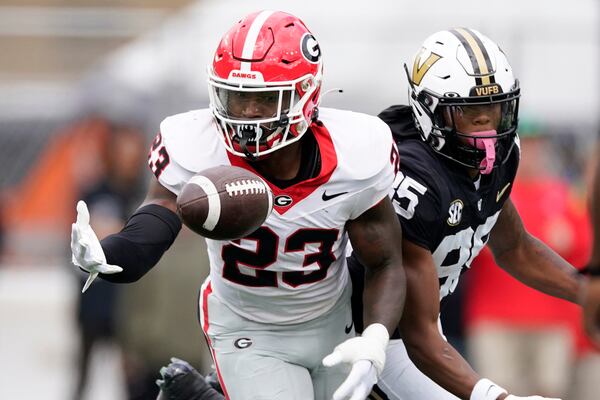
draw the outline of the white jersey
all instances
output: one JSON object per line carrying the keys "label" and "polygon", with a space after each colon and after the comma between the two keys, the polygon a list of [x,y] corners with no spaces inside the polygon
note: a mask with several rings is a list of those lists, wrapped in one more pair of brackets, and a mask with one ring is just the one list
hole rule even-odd
{"label": "white jersey", "polygon": [[[294,324],[314,319],[330,310],[342,294],[348,279],[345,256],[347,241],[346,222],[354,219],[386,197],[392,184],[397,155],[389,127],[378,118],[363,114],[332,109],[320,109],[321,124],[313,124],[311,130],[317,141],[321,156],[321,170],[318,176],[282,189],[269,183],[274,195],[274,210],[258,230],[242,239],[233,241],[220,241],[207,239],[213,293],[234,312],[253,321],[276,324]],[[246,161],[227,152],[218,133],[209,110],[197,110],[169,117],[161,123],[161,132],[153,145],[149,160],[150,165],[161,184],[177,195],[188,180],[198,172],[217,165],[234,165],[256,172]]]}

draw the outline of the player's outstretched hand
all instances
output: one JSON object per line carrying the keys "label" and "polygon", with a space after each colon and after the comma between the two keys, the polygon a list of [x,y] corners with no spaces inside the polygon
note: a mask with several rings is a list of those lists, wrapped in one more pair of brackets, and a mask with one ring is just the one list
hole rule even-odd
{"label": "player's outstretched hand", "polygon": [[584,290],[582,302],[583,312],[583,322],[586,333],[595,344],[600,348],[600,277],[595,277],[590,279]]}
{"label": "player's outstretched hand", "polygon": [[333,395],[333,400],[340,400],[344,399],[357,400],[364,400],[369,394],[373,386],[377,381],[383,369],[385,362],[385,352],[389,338],[389,334],[386,328],[381,324],[371,324],[366,328],[361,336],[352,338],[347,340],[335,347],[334,351],[323,359],[323,364],[327,367],[337,365],[343,362],[352,364],[352,368],[350,373],[346,379]]}
{"label": "player's outstretched hand", "polygon": [[72,226],[71,239],[72,263],[90,274],[87,279],[82,290],[82,293],[86,291],[92,282],[98,275],[99,273],[110,274],[121,272],[122,268],[118,266],[107,264],[105,255],[98,239],[96,235],[89,224],[90,218],[86,202],[80,201],[77,204],[77,217],[76,221]]}

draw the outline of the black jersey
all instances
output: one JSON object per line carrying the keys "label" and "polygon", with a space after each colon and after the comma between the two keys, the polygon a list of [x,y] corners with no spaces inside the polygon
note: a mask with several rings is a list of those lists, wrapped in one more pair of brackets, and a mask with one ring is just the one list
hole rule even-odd
{"label": "black jersey", "polygon": [[[403,238],[429,250],[433,256],[440,282],[440,300],[455,289],[462,271],[468,267],[484,246],[505,202],[508,198],[512,188],[519,162],[518,140],[506,162],[496,168],[488,175],[481,175],[475,182],[469,177],[465,168],[437,153],[422,140],[414,124],[410,107],[404,106],[391,106],[378,116],[391,127],[400,155],[400,169],[396,176],[390,196],[402,226]],[[362,290],[362,268],[356,259],[351,257],[349,264],[355,290]],[[353,307],[357,307],[360,299],[355,299]]]}
{"label": "black jersey", "polygon": [[519,158],[518,146],[513,146],[513,150],[504,164],[497,167],[488,175],[482,175],[474,182],[466,172],[465,168],[437,153],[418,136],[413,134],[412,119],[409,108],[397,106],[384,111],[381,116],[395,129],[393,133],[397,143],[400,156],[400,171],[397,173],[391,198],[402,225],[404,238],[427,249],[432,253],[440,280],[440,299],[455,289],[461,270],[469,267],[472,261],[484,246],[504,204],[511,191],[517,170]]}

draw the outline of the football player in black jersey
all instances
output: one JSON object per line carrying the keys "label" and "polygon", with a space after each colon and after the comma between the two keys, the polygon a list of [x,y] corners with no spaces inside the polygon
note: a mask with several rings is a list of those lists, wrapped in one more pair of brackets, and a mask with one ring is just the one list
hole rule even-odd
{"label": "football player in black jersey", "polygon": [[[520,90],[504,52],[492,41],[473,29],[457,28],[435,33],[427,39],[406,70],[409,82],[409,106],[392,106],[379,115],[390,125],[397,141],[400,154],[400,169],[394,183],[392,198],[403,229],[403,245],[404,263],[407,274],[407,295],[404,313],[395,338],[388,347],[386,366],[378,384],[390,399],[466,399],[475,400],[518,399],[544,399],[540,396],[520,397],[512,395],[495,383],[478,375],[451,345],[444,339],[439,322],[440,305],[444,297],[454,292],[460,276],[487,242],[493,253],[497,264],[521,282],[550,295],[576,302],[587,285],[587,279],[576,274],[576,270],[548,247],[528,233],[509,197],[517,170],[520,154],[517,127]],[[354,279],[355,311],[360,310],[360,281],[364,271],[352,256],[349,263]],[[355,314],[355,323],[360,330],[360,316]]]}

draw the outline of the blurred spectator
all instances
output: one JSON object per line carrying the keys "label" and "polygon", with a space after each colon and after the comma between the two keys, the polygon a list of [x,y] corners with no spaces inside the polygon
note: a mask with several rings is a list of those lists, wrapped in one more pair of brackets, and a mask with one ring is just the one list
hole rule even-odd
{"label": "blurred spectator", "polygon": [[[581,317],[574,321],[576,336],[577,362],[573,371],[573,379],[569,396],[569,400],[584,400],[598,397],[598,385],[597,380],[600,375],[600,352],[595,349],[581,326]],[[600,284],[600,173],[600,142],[598,142],[588,162],[588,175],[586,180],[590,202],[589,207],[593,232],[593,239],[592,253],[587,265],[588,273],[592,273],[595,286]],[[596,314],[596,327],[600,324],[599,316]],[[600,301],[596,298],[595,302]]]}
{"label": "blurred spectator", "polygon": [[[490,253],[487,249],[473,263],[466,293],[465,317],[469,355],[475,369],[506,387],[512,387],[515,393],[537,393],[542,396],[563,397],[567,393],[574,356],[574,322],[580,313],[577,307],[565,301],[545,295],[523,285],[496,266]],[[575,200],[568,183],[549,173],[552,163],[551,152],[546,139],[535,126],[526,126],[521,135],[522,158],[516,182],[511,197],[528,231],[546,243],[570,263],[576,266],[582,266],[586,263],[590,248],[591,235],[583,202]]]}
{"label": "blurred spectator", "polygon": [[[128,126],[106,126],[110,128],[100,147],[100,153],[98,169],[99,176],[87,184],[82,190],[80,198],[88,204],[91,222],[100,239],[121,229],[129,215],[140,201],[143,165],[146,153],[145,141],[140,131]],[[78,294],[77,316],[81,345],[78,362],[78,377],[73,399],[81,399],[85,389],[92,352],[96,344],[103,341],[115,344],[117,324],[117,304],[120,287],[102,280],[96,280],[85,294]],[[87,275],[81,273],[81,289]]]}
{"label": "blurred spectator", "polygon": [[[20,178],[3,191],[2,200],[5,212],[3,214],[5,225],[11,227],[6,232],[5,260],[10,264],[32,264],[62,262],[64,255],[64,248],[68,247],[70,224],[74,221],[75,215],[73,206],[83,193],[91,190],[107,173],[107,164],[110,158],[123,156],[107,154],[112,130],[120,128],[114,126],[104,117],[97,115],[91,115],[79,119],[49,134],[37,144],[40,148],[38,152],[28,151],[29,156],[19,172]],[[20,148],[16,145],[10,150],[20,156]],[[139,172],[143,165],[138,159],[139,164],[134,171]],[[148,147],[141,140],[144,155]],[[18,145],[28,147],[29,143],[20,141]]]}
{"label": "blurred spectator", "polygon": [[581,323],[581,312],[577,312],[571,322],[573,327],[575,339],[575,361],[570,376],[571,380],[568,395],[565,397],[570,400],[586,400],[598,398],[598,387],[599,389],[598,377],[600,377],[600,353],[596,350],[583,330]]}
{"label": "blurred spectator", "polygon": [[126,380],[130,400],[155,400],[158,394],[158,387],[155,382],[160,378],[159,370],[172,357],[184,358],[197,368],[202,373],[207,374],[210,370],[211,359],[198,320],[198,288],[208,274],[208,259],[204,243],[199,236],[184,228],[171,248],[160,261],[142,280],[123,288],[119,303],[119,341],[122,346]]}
{"label": "blurred spectator", "polygon": [[[209,371],[210,359],[197,319],[197,289],[208,273],[207,257],[199,237],[185,229],[173,246],[174,251],[168,252],[154,269],[141,281],[125,287],[97,279],[84,294],[77,293],[77,317],[81,342],[79,357],[79,374],[75,391],[75,399],[83,398],[93,347],[100,342],[118,346],[122,357],[125,390],[129,400],[155,400],[158,392],[155,380],[160,377],[159,370],[171,356],[184,357],[205,372]],[[64,144],[72,144],[68,159],[73,168],[73,181],[79,183],[81,193],[69,202],[71,209],[76,199],[83,199],[88,205],[92,225],[100,238],[120,230],[126,219],[141,202],[143,184],[150,179],[150,172],[144,167],[148,148],[144,139],[136,129],[126,126],[111,126],[105,119],[94,117],[76,123]],[[85,276],[83,272],[78,291],[83,285]]]}

